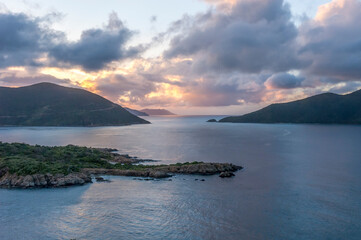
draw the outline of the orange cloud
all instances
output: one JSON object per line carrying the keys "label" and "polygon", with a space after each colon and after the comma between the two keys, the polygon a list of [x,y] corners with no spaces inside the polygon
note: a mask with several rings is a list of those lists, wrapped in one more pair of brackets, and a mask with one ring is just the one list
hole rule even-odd
{"label": "orange cloud", "polygon": [[[341,11],[346,8],[352,7],[353,4],[357,3],[357,0],[333,0],[332,2],[324,4],[320,6],[319,7],[317,13],[315,17],[315,20],[321,22],[328,20],[329,20],[334,17],[341,14]],[[343,18],[347,17],[343,13]]]}

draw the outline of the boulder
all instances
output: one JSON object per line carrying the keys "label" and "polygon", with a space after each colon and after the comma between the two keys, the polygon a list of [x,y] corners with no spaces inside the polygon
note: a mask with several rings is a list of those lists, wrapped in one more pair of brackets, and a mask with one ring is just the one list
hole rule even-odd
{"label": "boulder", "polygon": [[171,177],[171,175],[165,172],[161,171],[150,171],[149,173],[149,177],[156,178],[166,178]]}
{"label": "boulder", "polygon": [[104,177],[96,176],[95,178],[97,182],[110,182],[110,180],[106,179],[102,178]]}
{"label": "boulder", "polygon": [[229,171],[225,172],[221,172],[219,175],[219,177],[223,178],[227,178],[235,176],[233,172],[227,172]]}

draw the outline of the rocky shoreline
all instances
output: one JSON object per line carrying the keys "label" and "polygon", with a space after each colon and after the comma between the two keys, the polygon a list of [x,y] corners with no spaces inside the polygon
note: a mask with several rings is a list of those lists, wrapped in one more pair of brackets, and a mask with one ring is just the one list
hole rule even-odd
{"label": "rocky shoreline", "polygon": [[101,175],[126,176],[137,177],[151,179],[169,178],[176,174],[209,175],[219,174],[220,177],[233,177],[235,172],[243,168],[242,167],[227,163],[218,163],[190,162],[165,165],[143,165],[142,162],[156,162],[158,161],[147,159],[141,159],[124,154],[117,153],[117,149],[105,148],[89,148],[70,145],[63,147],[56,147],[34,146],[18,143],[9,144],[0,142],[0,188],[54,188],[81,185],[91,183],[93,177],[97,181],[102,181]]}
{"label": "rocky shoreline", "polygon": [[0,188],[56,188],[61,187],[81,185],[92,182],[92,179],[90,175],[82,172],[76,173],[72,173],[67,175],[61,174],[54,174],[56,175],[48,174],[36,174],[23,176],[19,176],[16,174],[12,174],[2,169],[3,174],[0,173]]}
{"label": "rocky shoreline", "polygon": [[220,177],[229,177],[234,176],[233,172],[239,171],[242,167],[227,163],[195,163],[197,164],[181,165],[161,165],[154,168],[147,168],[139,170],[108,169],[100,168],[84,168],[79,172],[71,173],[67,175],[61,174],[36,174],[23,176],[19,176],[16,174],[9,173],[8,169],[0,169],[0,188],[54,188],[72,186],[81,185],[92,182],[92,176],[106,175],[139,177],[159,179],[162,178],[168,178],[175,174],[207,175],[211,175],[220,174]]}

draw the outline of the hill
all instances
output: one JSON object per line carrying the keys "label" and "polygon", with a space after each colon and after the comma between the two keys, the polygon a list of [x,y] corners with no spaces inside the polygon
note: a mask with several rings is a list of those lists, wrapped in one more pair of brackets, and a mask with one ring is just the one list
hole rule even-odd
{"label": "hill", "polygon": [[148,114],[149,115],[177,115],[165,109],[143,109],[139,111],[144,112]]}
{"label": "hill", "polygon": [[260,110],[242,116],[228,117],[222,119],[218,122],[247,123],[308,123],[331,124],[361,124],[361,90],[345,95],[339,95],[331,93],[325,93],[289,103],[273,104]]}
{"label": "hill", "polygon": [[107,126],[150,123],[145,120],[133,115],[120,106],[100,96],[82,89],[65,87],[50,83],[40,83],[33,85],[24,87],[14,88],[0,87],[0,125],[5,126]]}
{"label": "hill", "polygon": [[138,116],[149,116],[147,113],[143,112],[133,109],[125,107],[123,108],[125,109],[132,114]]}

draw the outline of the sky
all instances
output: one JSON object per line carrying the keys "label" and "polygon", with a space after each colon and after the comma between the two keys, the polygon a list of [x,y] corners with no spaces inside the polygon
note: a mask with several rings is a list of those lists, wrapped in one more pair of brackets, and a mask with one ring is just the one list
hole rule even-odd
{"label": "sky", "polygon": [[65,86],[83,88],[105,97],[118,104],[136,109],[151,108],[165,108],[179,114],[240,115],[274,103],[292,101],[325,92],[344,94],[361,89],[361,0],[202,0],[139,0],[135,1],[115,0],[33,0],[0,0],[0,86],[17,87],[42,82],[51,82]]}

